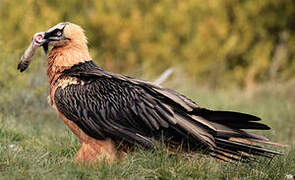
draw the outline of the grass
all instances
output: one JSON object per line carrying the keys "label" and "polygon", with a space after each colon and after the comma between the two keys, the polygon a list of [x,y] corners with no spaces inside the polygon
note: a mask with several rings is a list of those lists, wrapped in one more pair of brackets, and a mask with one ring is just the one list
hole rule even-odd
{"label": "grass", "polygon": [[[170,156],[165,152],[158,150],[151,152],[139,149],[129,154],[126,160],[119,163],[110,165],[101,163],[97,169],[82,167],[72,161],[79,147],[79,143],[77,139],[57,117],[47,102],[47,81],[45,76],[44,69],[30,71],[36,73],[24,81],[22,85],[15,85],[20,88],[0,88],[0,179],[284,179],[286,175],[291,174],[295,175],[295,128],[294,124],[295,110],[295,103],[286,91],[282,92],[279,88],[271,86],[265,86],[250,96],[241,91],[231,91],[221,90],[215,91],[191,86],[187,87],[183,86],[176,88],[203,106],[215,109],[226,109],[251,113],[262,117],[266,123],[272,127],[271,131],[263,132],[264,135],[277,142],[288,144],[288,148],[279,149],[285,152],[285,156],[277,156],[270,162],[264,159],[261,163],[243,164],[238,163],[234,164],[220,162],[201,154],[197,154],[192,157],[188,157],[180,155]],[[173,83],[167,86],[173,87]]]}

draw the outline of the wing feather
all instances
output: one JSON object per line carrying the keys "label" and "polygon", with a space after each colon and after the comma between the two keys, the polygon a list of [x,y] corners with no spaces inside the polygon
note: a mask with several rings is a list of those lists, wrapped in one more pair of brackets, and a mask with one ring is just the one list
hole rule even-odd
{"label": "wing feather", "polygon": [[[57,88],[55,92],[55,102],[58,109],[69,119],[76,123],[91,136],[100,139],[109,136],[115,139],[127,141],[133,143],[143,144],[146,146],[152,146],[149,141],[145,140],[155,137],[159,137],[160,131],[164,129],[168,129],[172,126],[177,129],[175,136],[182,136],[182,134],[177,135],[177,132],[185,131],[197,140],[194,140],[207,147],[214,147],[214,140],[207,129],[195,122],[193,123],[193,119],[187,116],[187,112],[179,108],[179,104],[175,103],[169,104],[172,100],[161,94],[151,94],[140,86],[120,79],[97,78],[87,82],[75,84],[69,84],[65,86]],[[178,98],[174,94],[173,98]]]}

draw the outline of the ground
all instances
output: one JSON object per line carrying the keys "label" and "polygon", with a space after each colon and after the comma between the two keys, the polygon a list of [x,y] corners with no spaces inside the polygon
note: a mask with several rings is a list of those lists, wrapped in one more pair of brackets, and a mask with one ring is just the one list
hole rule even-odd
{"label": "ground", "polygon": [[47,86],[46,81],[37,79],[28,81],[30,85],[23,88],[12,88],[8,90],[2,89],[0,99],[0,179],[283,179],[287,176],[295,175],[295,127],[294,123],[295,111],[295,100],[290,92],[284,89],[283,92],[278,86],[268,85],[263,86],[253,93],[237,90],[213,90],[192,86],[187,87],[187,82],[181,86],[175,85],[167,85],[180,91],[203,106],[214,109],[242,111],[262,117],[264,122],[274,129],[262,133],[274,141],[289,144],[289,148],[276,148],[286,153],[285,155],[276,157],[271,161],[262,159],[260,163],[244,164],[239,163],[233,164],[220,162],[206,156],[198,154],[194,156],[170,155],[160,150],[150,152],[139,149],[129,155],[122,162],[109,165],[102,163],[95,169],[81,166],[72,161],[80,146],[77,139],[57,117],[47,103],[46,96]]}

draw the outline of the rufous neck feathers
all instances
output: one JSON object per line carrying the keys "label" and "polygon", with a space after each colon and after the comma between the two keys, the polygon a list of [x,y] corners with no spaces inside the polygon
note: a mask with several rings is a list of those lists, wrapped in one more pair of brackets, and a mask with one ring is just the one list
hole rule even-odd
{"label": "rufous neck feathers", "polygon": [[47,72],[49,77],[49,81],[51,85],[55,82],[63,71],[70,68],[74,65],[87,61],[91,60],[91,58],[89,54],[88,49],[86,42],[82,41],[83,40],[77,41],[74,40],[69,42],[65,45],[60,47],[54,47],[50,52],[48,58],[48,67]]}

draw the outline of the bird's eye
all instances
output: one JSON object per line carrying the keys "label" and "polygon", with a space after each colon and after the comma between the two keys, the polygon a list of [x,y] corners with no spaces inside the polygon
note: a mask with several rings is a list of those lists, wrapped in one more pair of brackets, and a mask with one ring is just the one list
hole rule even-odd
{"label": "bird's eye", "polygon": [[56,34],[56,36],[61,36],[62,34],[62,32],[61,31],[57,31]]}

